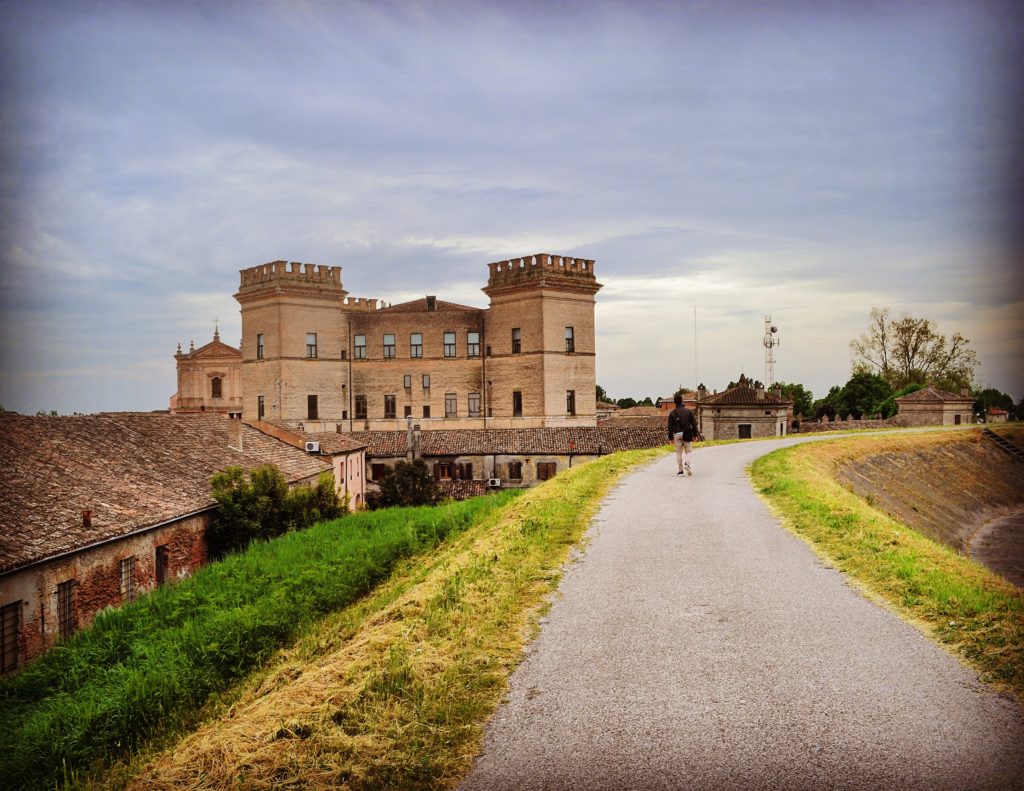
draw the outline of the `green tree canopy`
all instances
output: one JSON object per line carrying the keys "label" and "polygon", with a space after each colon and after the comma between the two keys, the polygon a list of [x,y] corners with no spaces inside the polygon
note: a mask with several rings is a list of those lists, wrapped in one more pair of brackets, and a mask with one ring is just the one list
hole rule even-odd
{"label": "green tree canopy", "polygon": [[604,388],[598,384],[596,387],[596,399],[598,403],[603,402],[608,403],[610,399],[609,398]]}
{"label": "green tree canopy", "polygon": [[986,388],[974,393],[975,399],[974,409],[975,413],[985,415],[991,407],[996,407],[1008,411],[1010,419],[1016,419],[1021,416],[1017,413],[1017,406],[1010,395],[1002,392],[995,388]]}
{"label": "green tree canopy", "polygon": [[874,373],[886,380],[895,390],[913,383],[933,383],[939,388],[955,392],[961,388],[970,386],[978,363],[976,353],[969,346],[970,341],[957,332],[948,338],[937,331],[937,325],[932,320],[905,315],[899,319],[892,319],[889,308],[872,308],[870,322],[866,331],[850,343],[853,360],[853,373]]}
{"label": "green tree canopy", "polygon": [[842,388],[838,386],[833,386],[824,397],[813,402],[813,415],[816,420],[825,417],[831,420],[836,418],[837,412],[837,404]]}
{"label": "green tree canopy", "polygon": [[795,383],[785,383],[781,382],[776,384],[781,390],[784,397],[794,402],[793,411],[794,416],[801,415],[809,418],[813,413],[813,393],[801,384]]}
{"label": "green tree canopy", "polygon": [[869,373],[857,373],[852,376],[838,394],[835,404],[839,416],[844,419],[848,416],[858,419],[871,417],[882,412],[882,405],[892,394],[892,389],[888,382],[880,376]]}
{"label": "green tree canopy", "polygon": [[367,494],[367,503],[370,508],[375,509],[398,506],[408,506],[431,505],[441,501],[442,495],[439,487],[423,459],[417,459],[412,462],[402,461],[398,462],[391,473],[380,482],[380,491]]}

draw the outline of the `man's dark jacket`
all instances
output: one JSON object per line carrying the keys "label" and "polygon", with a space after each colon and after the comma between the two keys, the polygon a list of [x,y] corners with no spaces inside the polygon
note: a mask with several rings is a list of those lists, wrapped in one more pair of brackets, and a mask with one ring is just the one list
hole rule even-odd
{"label": "man's dark jacket", "polygon": [[669,413],[668,422],[668,430],[669,438],[673,440],[676,433],[682,432],[684,441],[691,442],[697,431],[697,425],[695,417],[692,411],[684,406],[677,406]]}

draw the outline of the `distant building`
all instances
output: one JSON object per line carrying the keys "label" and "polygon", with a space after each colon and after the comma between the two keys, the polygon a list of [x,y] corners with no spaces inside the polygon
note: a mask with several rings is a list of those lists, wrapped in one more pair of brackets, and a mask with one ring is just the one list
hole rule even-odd
{"label": "distant building", "polygon": [[698,425],[705,440],[728,439],[745,439],[786,435],[794,401],[783,398],[779,390],[769,391],[751,386],[751,382],[742,374],[736,387],[709,396],[705,390],[700,391],[697,410]]}
{"label": "distant building", "polygon": [[249,420],[266,420],[307,431],[403,430],[410,416],[425,430],[592,426],[596,423],[594,312],[597,283],[592,260],[543,254],[489,263],[488,308],[475,308],[429,297],[397,305],[380,305],[376,299],[350,298],[341,281],[341,268],[279,261],[243,270],[236,298],[241,306],[243,416]]}
{"label": "distant building", "polygon": [[190,415],[113,413],[67,417],[29,417],[7,413],[0,416],[0,492],[4,505],[0,521],[0,672],[9,673],[92,621],[100,610],[129,601],[153,587],[189,576],[207,561],[206,531],[214,505],[209,481],[213,474],[235,464],[247,469],[269,463],[276,464],[290,484],[315,483],[321,473],[332,469],[329,460],[309,454],[222,415]]}
{"label": "distant building", "polygon": [[965,387],[959,395],[944,391],[930,385],[922,389],[895,399],[898,406],[898,419],[901,424],[909,426],[940,425],[956,425],[973,423],[973,410],[974,400]]}
{"label": "distant building", "polygon": [[986,414],[986,422],[991,423],[1005,423],[1008,419],[1009,414],[1007,410],[1004,410],[998,407],[990,407]]}
{"label": "distant building", "polygon": [[221,342],[219,332],[215,329],[213,341],[197,349],[191,347],[188,352],[182,352],[180,344],[175,355],[177,374],[177,390],[170,400],[170,412],[178,414],[213,412],[241,416],[242,406],[241,350]]}

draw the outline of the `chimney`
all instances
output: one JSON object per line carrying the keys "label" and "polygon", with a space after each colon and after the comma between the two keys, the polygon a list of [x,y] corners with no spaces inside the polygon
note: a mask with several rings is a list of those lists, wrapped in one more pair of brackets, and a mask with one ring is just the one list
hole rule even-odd
{"label": "chimney", "polygon": [[698,401],[704,400],[707,396],[707,389],[702,382],[697,389],[697,393]]}
{"label": "chimney", "polygon": [[763,387],[757,387],[756,390],[756,397],[759,402],[765,400],[765,391]]}
{"label": "chimney", "polygon": [[965,386],[961,388],[961,396],[966,397],[970,396],[969,395],[969,388]]}
{"label": "chimney", "polygon": [[87,529],[92,527],[91,510],[82,510],[82,526]]}
{"label": "chimney", "polygon": [[240,452],[243,451],[243,424],[240,416],[229,415],[227,428],[228,432],[228,447]]}
{"label": "chimney", "polygon": [[436,296],[428,295],[426,298],[426,306],[428,311],[432,312],[436,311]]}

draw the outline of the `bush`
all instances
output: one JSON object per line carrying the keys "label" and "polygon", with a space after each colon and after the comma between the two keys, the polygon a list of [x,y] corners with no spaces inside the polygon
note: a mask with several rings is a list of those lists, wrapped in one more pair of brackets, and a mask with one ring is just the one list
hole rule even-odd
{"label": "bush", "polygon": [[393,471],[380,482],[380,491],[367,495],[367,504],[372,509],[377,509],[398,506],[414,506],[437,504],[442,498],[440,488],[422,459],[417,459],[412,462],[401,461],[395,467]]}
{"label": "bush", "polygon": [[252,541],[269,539],[292,530],[303,529],[317,522],[338,518],[346,512],[336,494],[331,476],[327,472],[321,475],[316,487],[300,486],[290,490],[281,472],[273,464],[254,468],[247,477],[242,467],[232,466],[210,478],[213,495],[219,506],[212,519],[208,535],[211,554],[216,557],[244,548]]}

